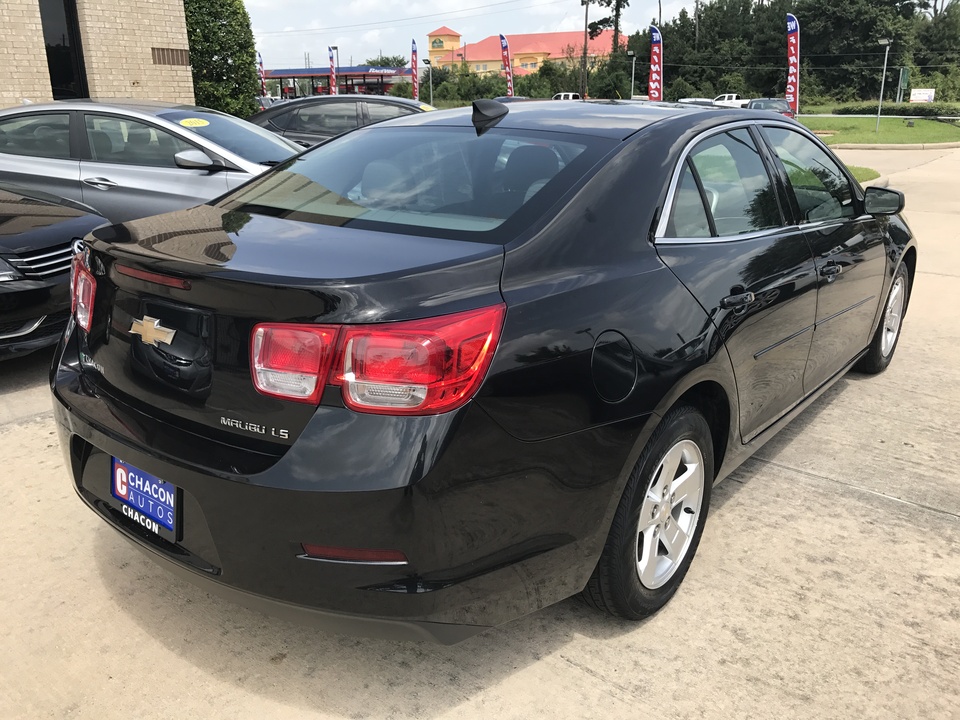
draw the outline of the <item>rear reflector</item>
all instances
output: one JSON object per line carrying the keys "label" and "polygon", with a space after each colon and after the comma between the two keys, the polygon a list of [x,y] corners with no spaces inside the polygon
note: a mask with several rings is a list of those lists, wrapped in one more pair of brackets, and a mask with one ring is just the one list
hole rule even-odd
{"label": "rear reflector", "polygon": [[347,548],[302,544],[303,551],[306,556],[313,559],[327,560],[341,562],[349,562],[400,565],[408,562],[404,553],[398,550],[364,549]]}
{"label": "rear reflector", "polygon": [[297,325],[289,324],[262,324],[256,326],[253,333],[252,352],[252,367],[254,384],[258,391],[265,394],[313,404],[318,402],[323,389],[324,380],[329,372],[339,330],[336,326]]}

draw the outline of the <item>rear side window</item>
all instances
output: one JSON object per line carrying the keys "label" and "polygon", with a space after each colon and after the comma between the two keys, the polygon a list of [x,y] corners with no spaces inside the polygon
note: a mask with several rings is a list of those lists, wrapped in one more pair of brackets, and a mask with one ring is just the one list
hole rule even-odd
{"label": "rear side window", "polygon": [[850,183],[837,164],[818,146],[800,133],[780,127],[765,127],[764,129],[786,170],[789,181],[797,200],[802,219],[806,222],[816,222],[854,217],[855,211]]}
{"label": "rear side window", "polygon": [[70,159],[69,128],[69,114],[50,114],[19,116],[0,121],[0,153],[38,157],[66,159]]}
{"label": "rear side window", "polygon": [[343,133],[358,127],[357,112],[357,104],[352,102],[315,104],[311,106],[301,107],[287,125],[286,130],[290,132],[298,132],[331,136]]}
{"label": "rear side window", "polygon": [[240,189],[222,202],[226,208],[327,224],[433,236],[506,242],[513,236],[512,230],[528,224],[547,208],[614,145],[614,141],[601,138],[493,129],[478,137],[474,128],[402,127],[372,126],[325,144],[295,159],[283,168]]}
{"label": "rear side window", "polygon": [[666,233],[667,237],[678,238],[703,238],[711,236],[710,224],[701,194],[688,161],[684,165],[676,192]]}
{"label": "rear side window", "polygon": [[747,129],[737,129],[712,136],[695,146],[690,155],[690,160],[700,178],[718,236],[731,236],[780,227],[783,223],[775,191],[759,152]]}
{"label": "rear side window", "polygon": [[370,121],[372,123],[412,114],[416,111],[413,108],[405,106],[386,103],[370,102],[366,103]]}

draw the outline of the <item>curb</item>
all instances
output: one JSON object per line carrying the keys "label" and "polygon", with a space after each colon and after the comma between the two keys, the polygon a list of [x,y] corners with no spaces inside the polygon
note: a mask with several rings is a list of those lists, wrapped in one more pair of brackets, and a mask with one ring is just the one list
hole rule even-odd
{"label": "curb", "polygon": [[903,144],[865,144],[841,143],[827,146],[833,149],[885,150],[922,150],[945,149],[953,149],[960,148],[960,142],[947,142],[949,143]]}
{"label": "curb", "polygon": [[889,176],[881,176],[872,180],[866,181],[860,183],[863,188],[871,187],[888,188],[889,186]]}

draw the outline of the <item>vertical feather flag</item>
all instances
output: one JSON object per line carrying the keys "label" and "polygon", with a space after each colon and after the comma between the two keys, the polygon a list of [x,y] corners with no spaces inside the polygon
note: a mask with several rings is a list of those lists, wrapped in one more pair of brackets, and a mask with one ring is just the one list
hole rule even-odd
{"label": "vertical feather flag", "polygon": [[333,48],[328,46],[329,61],[330,65],[330,94],[333,95],[338,94],[338,82]]}
{"label": "vertical feather flag", "polygon": [[418,59],[417,46],[415,40],[412,40],[411,64],[413,92],[413,99],[419,101],[419,87],[418,64]]}
{"label": "vertical feather flag", "polygon": [[507,97],[514,97],[514,85],[511,60],[508,42],[504,35],[501,33],[500,38],[502,54],[502,62],[505,73],[507,85]]}
{"label": "vertical feather flag", "polygon": [[800,30],[797,18],[792,14],[787,13],[787,51],[788,71],[785,98],[795,114],[799,112],[799,71],[800,49]]}
{"label": "vertical feather flag", "polygon": [[650,101],[663,101],[663,86],[662,37],[658,27],[650,25],[651,48],[649,81],[648,82],[648,97]]}

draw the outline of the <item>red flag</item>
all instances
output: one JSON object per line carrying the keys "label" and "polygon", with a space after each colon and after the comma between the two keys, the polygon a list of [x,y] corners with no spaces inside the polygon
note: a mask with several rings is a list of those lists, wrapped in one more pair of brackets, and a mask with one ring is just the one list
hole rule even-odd
{"label": "red flag", "polygon": [[330,94],[333,95],[338,94],[338,81],[336,71],[336,66],[334,58],[334,53],[332,47],[328,47],[329,60],[330,66]]}
{"label": "red flag", "polygon": [[505,72],[507,84],[507,97],[514,97],[514,86],[511,60],[507,38],[501,33],[500,38],[502,53],[502,62]]}
{"label": "red flag", "polygon": [[412,40],[411,66],[412,72],[413,98],[415,100],[419,100],[419,88],[418,65],[418,59],[417,48],[415,40]]}
{"label": "red flag", "polygon": [[787,13],[787,49],[788,71],[785,98],[795,114],[799,112],[799,70],[800,48],[800,30],[797,18],[794,15]]}
{"label": "red flag", "polygon": [[662,42],[662,37],[660,32],[657,27],[650,25],[651,46],[650,69],[648,84],[648,97],[650,101],[662,101],[663,97]]}

